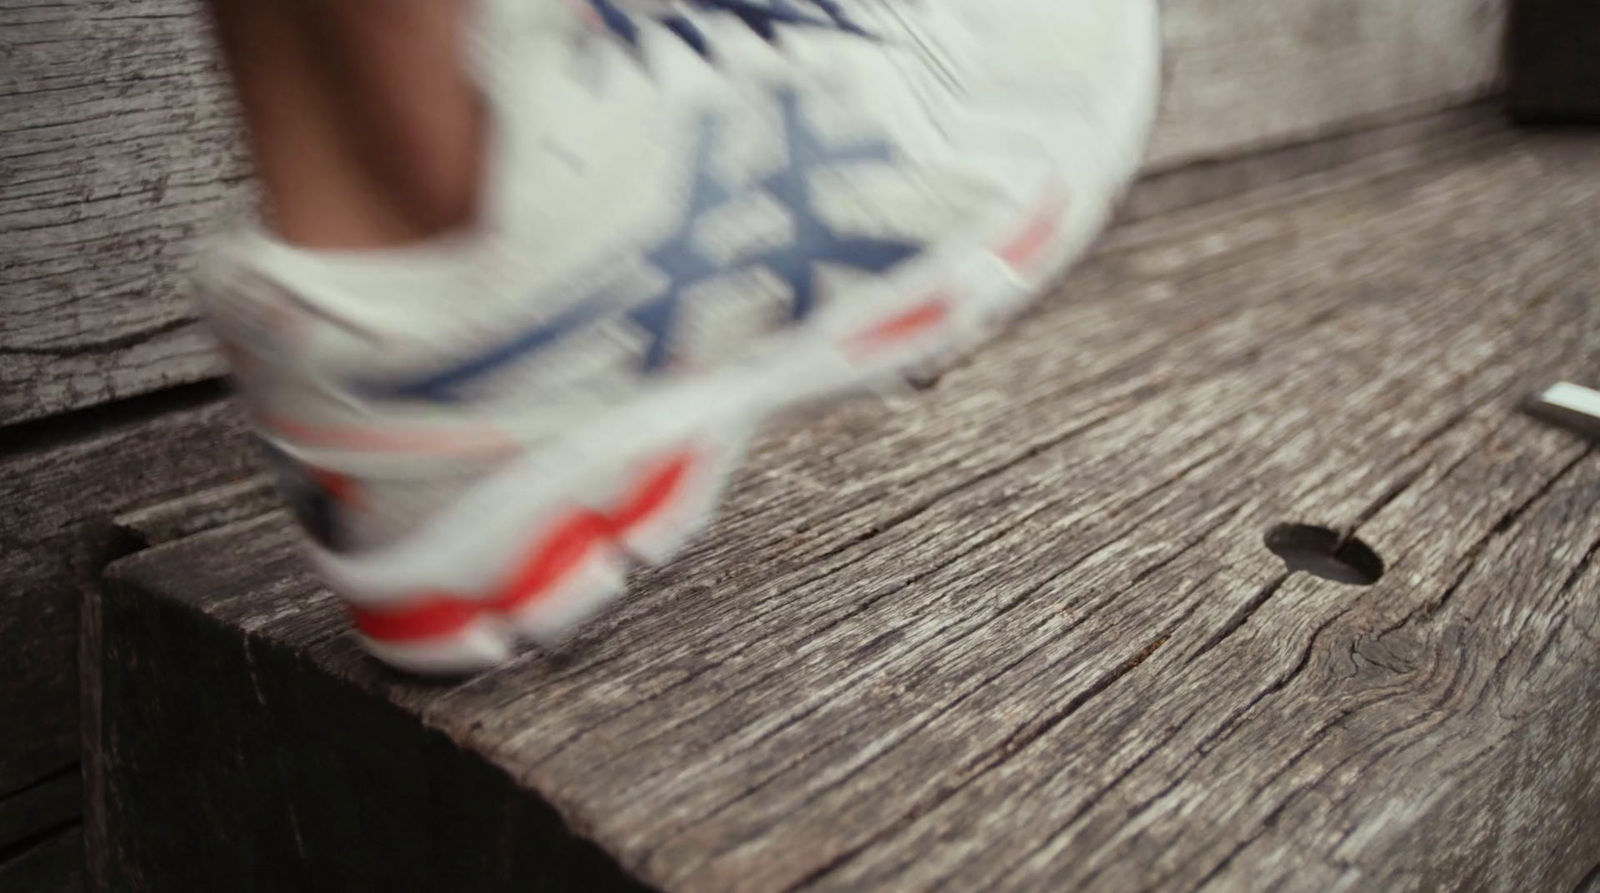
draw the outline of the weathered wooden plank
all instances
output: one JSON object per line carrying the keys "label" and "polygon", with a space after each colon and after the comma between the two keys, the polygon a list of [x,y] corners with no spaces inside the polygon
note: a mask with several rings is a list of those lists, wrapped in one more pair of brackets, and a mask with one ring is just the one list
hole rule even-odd
{"label": "weathered wooden plank", "polygon": [[219,224],[231,200],[240,197],[244,167],[222,88],[223,76],[210,48],[195,0],[112,0],[68,5],[40,0],[18,0],[0,10],[0,162],[0,229],[6,245],[0,276],[7,311],[0,318],[0,424],[106,402],[216,375],[221,369],[178,289],[193,237]]}
{"label": "weathered wooden plank", "polygon": [[182,539],[210,529],[225,526],[277,511],[281,503],[268,475],[264,474],[216,487],[183,494],[172,500],[136,509],[116,517],[112,522],[116,529],[135,539],[141,548],[153,546]]}
{"label": "weathered wooden plank", "polygon": [[78,760],[76,640],[79,599],[101,565],[123,546],[108,522],[111,515],[198,487],[250,476],[256,469],[241,417],[209,387],[160,403],[162,413],[151,418],[148,405],[72,420],[65,428],[51,431],[13,430],[0,446],[0,488],[12,510],[0,514],[0,658],[0,754],[0,796],[23,787]]}
{"label": "weathered wooden plank", "polygon": [[1151,158],[1157,168],[1315,137],[1350,128],[1351,122],[1438,109],[1488,92],[1498,73],[1505,0],[1412,0],[1403,4],[1377,0],[1250,0],[1166,0],[1162,5],[1167,52],[1167,92]]}
{"label": "weathered wooden plank", "polygon": [[[104,802],[121,833],[128,785],[151,811],[140,821],[146,830],[130,853],[124,836],[106,836],[102,818],[90,812],[92,889],[114,892],[216,889],[284,890],[437,889],[488,893],[560,889],[628,893],[643,891],[590,843],[569,834],[551,807],[507,784],[505,776],[439,735],[427,735],[407,713],[330,678],[300,673],[298,657],[283,649],[256,650],[184,609],[171,616],[163,606],[117,602],[105,611],[106,653],[127,654],[126,634],[143,628],[166,638],[168,647],[141,663],[136,686],[131,677],[108,678],[102,701],[109,714],[127,718],[125,698],[158,688],[175,696],[138,712],[143,729],[119,723],[108,729],[101,752],[112,771]],[[177,759],[207,761],[219,757],[228,735],[243,725],[254,729],[268,748],[236,750],[229,758],[237,785],[229,790],[129,777],[121,770],[143,755],[123,745],[131,734],[164,741]],[[324,736],[324,710],[344,717],[371,736],[361,767],[350,764],[340,751],[301,751],[291,744]],[[232,698],[203,709],[195,694],[221,682]],[[235,864],[220,867],[199,851],[216,846],[232,850]],[[273,804],[260,812],[235,812],[247,802]],[[182,811],[191,817],[173,824],[162,817]],[[398,801],[378,805],[391,793]]]}
{"label": "weathered wooden plank", "polygon": [[1504,143],[1512,138],[1501,124],[1485,113],[1485,103],[1473,103],[1435,114],[1365,128],[1241,156],[1214,161],[1197,161],[1172,169],[1148,173],[1133,184],[1120,210],[1119,221],[1124,223],[1172,214],[1207,203],[1253,193],[1258,201],[1271,201],[1285,188],[1303,195],[1314,189],[1319,178],[1332,188],[1352,180],[1429,164],[1445,158],[1482,150],[1486,144]]}
{"label": "weathered wooden plank", "polygon": [[0,862],[0,889],[25,893],[79,893],[84,887],[82,836],[81,828],[73,827],[31,843]]}
{"label": "weathered wooden plank", "polygon": [[[508,760],[525,760],[531,767],[527,775],[536,784],[565,785],[556,790],[571,792],[574,788],[585,788],[585,794],[594,793],[588,786],[599,773],[621,773],[611,779],[613,792],[623,792],[640,808],[630,808],[620,797],[603,795],[599,804],[585,797],[584,814],[598,814],[605,822],[601,836],[609,836],[609,831],[639,841],[639,858],[657,871],[694,871],[694,863],[682,864],[695,857],[705,857],[708,838],[735,834],[730,825],[740,828],[752,848],[725,855],[719,871],[709,876],[698,872],[676,878],[687,886],[706,886],[712,888],[735,883],[735,878],[749,880],[753,874],[774,888],[806,877],[808,872],[827,865],[830,853],[817,853],[817,846],[791,848],[791,855],[785,855],[785,848],[751,830],[752,820],[771,821],[781,815],[792,840],[816,841],[849,836],[852,831],[893,828],[892,821],[868,829],[850,828],[843,831],[838,827],[843,816],[860,817],[864,813],[916,811],[911,794],[919,789],[938,795],[942,786],[961,782],[961,771],[970,766],[982,767],[986,740],[1002,752],[1007,742],[1028,741],[1027,724],[1015,718],[1040,715],[1051,717],[1051,703],[1073,704],[1087,686],[1092,693],[1098,675],[1121,669],[1140,656],[1165,630],[1140,614],[1149,612],[1157,595],[1171,597],[1174,580],[1163,580],[1146,585],[1153,587],[1143,599],[1136,592],[1116,596],[1119,600],[1132,600],[1124,610],[1133,614],[1117,623],[1113,617],[1058,644],[1053,666],[1068,674],[1067,681],[1077,678],[1080,669],[1086,674],[1080,686],[1049,678],[1048,684],[1064,688],[1058,702],[1049,697],[1047,692],[1029,691],[1009,704],[1002,702],[992,708],[992,713],[981,713],[970,722],[956,724],[955,718],[924,710],[920,717],[913,713],[901,728],[914,729],[917,722],[956,725],[936,732],[932,728],[921,729],[925,749],[902,755],[900,760],[880,760],[876,786],[872,778],[847,774],[860,771],[858,765],[838,764],[845,753],[876,755],[895,740],[892,736],[881,735],[885,712],[898,711],[895,704],[907,702],[920,707],[919,695],[931,689],[948,702],[961,703],[964,698],[979,698],[974,689],[948,689],[957,679],[982,679],[985,667],[1007,666],[1005,649],[1011,646],[1011,636],[1038,628],[1039,622],[1050,617],[1041,606],[1019,618],[1012,609],[1016,625],[1006,625],[992,634],[988,641],[973,641],[978,634],[966,635],[963,628],[958,647],[949,639],[931,639],[942,647],[929,647],[926,639],[922,650],[924,662],[896,673],[893,678],[883,679],[883,664],[869,665],[853,678],[844,667],[832,662],[817,666],[817,670],[826,670],[828,679],[838,680],[831,685],[820,684],[818,676],[804,672],[804,665],[783,658],[781,649],[797,647],[793,640],[785,641],[774,629],[765,631],[781,637],[775,646],[780,651],[762,653],[749,662],[739,661],[735,667],[723,664],[694,683],[715,708],[702,701],[697,710],[691,694],[675,688],[671,695],[660,695],[620,720],[610,717],[592,731],[552,752],[551,744],[565,741],[565,737],[528,734],[508,742],[497,734],[486,736],[497,744],[497,757]],[[993,571],[986,575],[970,566],[930,575],[926,568],[939,566],[940,555],[949,556],[950,539],[929,537],[934,524],[961,527],[958,519],[980,516],[983,499],[992,502],[997,494],[972,494],[972,502],[952,507],[939,517],[928,521],[929,529],[912,532],[908,547],[915,549],[891,562],[887,557],[875,573],[859,573],[846,578],[831,576],[820,588],[837,596],[846,592],[871,592],[884,585],[883,577],[899,567],[908,575],[915,575],[915,588],[925,591],[909,599],[898,615],[875,611],[878,623],[855,619],[841,629],[849,629],[853,636],[822,652],[836,658],[870,646],[889,631],[907,631],[909,618],[917,618],[920,623],[931,606],[955,600],[966,592],[970,599],[986,591],[1016,592],[1047,571],[1039,566],[1043,560],[1071,569],[1081,556],[1094,555],[1097,548],[1107,548],[1105,538],[1114,531],[1102,531],[1100,536],[1082,544],[1081,549],[1060,546],[1061,538],[1072,533],[1073,527],[1062,529],[1063,519],[1052,516],[1050,523],[1025,526],[1009,536],[1013,544],[1008,552],[992,553],[977,568],[1007,567],[1010,574]],[[653,796],[652,784],[677,790],[678,796],[703,797],[708,789],[714,796],[727,791],[721,784],[708,783],[704,774],[669,758],[664,765],[651,760],[658,753],[652,746],[618,752],[614,761],[605,759],[609,755],[603,750],[597,755],[594,749],[611,745],[630,748],[639,735],[647,738],[663,724],[672,729],[674,723],[684,723],[687,727],[667,736],[679,749],[676,754],[708,753],[707,759],[695,765],[704,766],[713,759],[723,762],[734,772],[745,773],[740,792],[754,781],[777,785],[765,776],[749,777],[751,767],[747,760],[727,759],[725,748],[711,743],[748,729],[740,737],[753,745],[758,741],[762,759],[784,769],[790,798],[759,797],[754,804],[742,800],[744,811],[731,808],[710,818],[702,811],[710,805],[702,799],[700,807],[675,822],[664,822],[663,813],[672,814],[659,797]],[[1296,386],[1289,394],[1276,396],[1261,386],[1272,378],[1257,368],[1236,374],[1235,399],[1244,405],[1267,405],[1282,414],[1280,426],[1292,430],[1301,428],[1300,439],[1304,446],[1314,446],[1320,438],[1308,437],[1304,430],[1309,406],[1325,412],[1328,403],[1313,398],[1324,389],[1339,391],[1343,386],[1360,385],[1357,371],[1363,365],[1347,364],[1343,368],[1328,363],[1313,347],[1302,340],[1276,347],[1280,357],[1291,359],[1311,380]],[[1138,456],[1139,448],[1125,435],[1109,442],[1102,441],[1097,431],[1092,441],[1076,440],[1070,456],[1058,459],[1030,475],[1033,487],[1048,495],[1051,481],[1062,481],[1065,475],[1079,475],[1098,491],[1120,486],[1121,480],[1107,476],[1106,467],[1111,465],[1124,475],[1130,449]],[[1128,518],[1123,523],[1140,525],[1140,532],[1148,534],[1151,541],[1140,540],[1132,545],[1153,549],[1163,542],[1182,543],[1178,532],[1190,526],[1198,532],[1208,529],[1208,512],[1218,512],[1217,502],[1225,491],[1205,487],[1188,487],[1188,501],[1196,507],[1180,519],[1176,528],[1159,525],[1153,532],[1149,528],[1154,523],[1144,512],[1129,515],[1115,504],[1103,503],[1072,510],[1054,510],[1053,515],[1066,514],[1068,518],[1117,518],[1120,513]],[[1206,407],[1205,411],[1188,410],[1205,421],[1224,406],[1219,406],[1217,395],[1185,388],[1172,400],[1162,400],[1149,413],[1143,427],[1133,430],[1154,437],[1181,437],[1184,429],[1173,430],[1178,422],[1187,421],[1184,406]],[[1421,367],[1396,369],[1394,381],[1368,384],[1363,395],[1371,399],[1374,395],[1394,392],[1398,384],[1412,391],[1418,384],[1427,384],[1426,370],[1436,364],[1449,368],[1448,356],[1460,354],[1488,333],[1482,329],[1457,345],[1439,345],[1425,350],[1426,344],[1414,344]],[[1102,586],[1115,585],[1118,579],[1135,575],[1124,554],[1097,563],[1106,583],[1099,584],[1093,575],[1080,568],[1071,572],[1088,578],[1078,583],[1054,582],[1047,576],[1038,586],[1049,585],[1060,590],[1065,609],[1077,612],[1079,601],[1092,601],[1093,596],[1111,598],[1115,590],[1102,591]],[[1254,531],[1254,536],[1231,531],[1235,535],[1221,544],[1234,546],[1218,557],[1226,566],[1252,566],[1244,562],[1259,550],[1259,535],[1266,525],[1279,518],[1268,516],[1248,519],[1245,529]],[[821,706],[830,696],[851,709],[848,718],[880,732],[879,736],[839,734],[839,729],[850,730],[861,726],[827,723],[807,716],[806,710],[829,709]],[[1248,481],[1257,476],[1274,478],[1268,471],[1273,466],[1258,455],[1245,454],[1244,461],[1222,470],[1221,483]],[[1194,448],[1174,449],[1183,442],[1169,443],[1164,454],[1170,470],[1158,473],[1145,473],[1159,483],[1186,469],[1185,463],[1205,458],[1205,452]],[[1452,405],[1439,389],[1452,385],[1447,378],[1415,395],[1418,402],[1403,404],[1399,409],[1413,412],[1433,405],[1437,410]],[[1353,326],[1393,327],[1395,320],[1374,313],[1378,308],[1362,303],[1350,309],[1345,317]],[[1228,592],[1208,586],[1204,600],[1186,599],[1171,607],[1169,624],[1182,617],[1181,609],[1227,604]],[[1016,808],[1016,802],[998,798],[994,803],[974,810],[963,810],[967,825],[980,825],[994,816]],[[787,766],[772,754],[776,744],[768,734],[772,729],[784,729],[784,723],[806,716],[806,722],[791,725],[786,749],[798,763]],[[735,712],[729,717],[727,686],[747,688],[744,698],[738,700],[743,711],[754,711],[771,719],[765,727],[752,728],[754,718],[747,712]],[[887,701],[863,698],[865,704],[852,704],[845,693],[854,684],[870,684],[890,693]],[[996,523],[1012,525],[1017,514],[1032,506],[1048,505],[1046,495],[1019,503],[1015,497],[1004,503],[1004,520]],[[687,842],[680,842],[682,849],[660,848],[663,823],[685,828]],[[1348,430],[1348,436],[1359,438],[1372,433],[1364,426],[1354,428],[1345,414],[1335,414],[1327,423],[1331,430]],[[777,692],[760,684],[749,685],[740,675],[756,672],[768,680],[787,678],[796,680]],[[1406,426],[1414,438],[1449,417],[1424,415],[1418,422]],[[1248,443],[1265,442],[1274,457],[1285,455],[1286,447],[1256,431],[1249,431]],[[1336,461],[1371,464],[1382,455],[1360,450],[1355,455],[1332,456]],[[1097,642],[1109,639],[1115,644],[1100,658],[1100,667],[1086,660]],[[764,710],[753,699],[770,698],[772,702],[794,705],[792,712]],[[1011,694],[1016,683],[1006,684],[1005,678],[988,681],[987,690]],[[1155,633],[1147,640],[1116,634],[1116,630],[1147,629]],[[1332,511],[1333,518],[1356,517],[1367,508],[1361,505],[1352,505],[1348,512]],[[1158,516],[1183,505],[1165,500],[1151,508]],[[1393,484],[1380,480],[1367,487],[1377,486],[1368,499],[1377,499]],[[1321,515],[1330,511],[1328,492],[1319,492],[1316,500]],[[673,782],[669,773],[685,773],[700,791],[689,790],[690,784]],[[804,599],[808,591],[791,589],[782,594],[785,600]],[[988,888],[984,882],[952,883],[955,888]],[[836,747],[819,748],[818,742],[837,736],[841,739]],[[1002,857],[984,861],[985,866],[1016,864]],[[1050,544],[1041,555],[1026,544],[1041,541]],[[1127,878],[1107,882],[1106,887],[1128,889]],[[822,690],[808,698],[802,696],[802,686],[811,685]],[[1432,327],[1413,333],[1430,337],[1444,334]],[[1385,416],[1377,420],[1389,426],[1406,418]],[[543,726],[543,719],[529,720],[523,716],[511,721]],[[1046,811],[1063,808],[1058,799],[1045,802]],[[1319,473],[1326,473],[1313,465],[1307,485],[1316,480]],[[1248,272],[1262,276],[1266,272],[1261,265],[1253,265]],[[1253,594],[1254,588],[1238,587],[1237,597]],[[553,712],[549,703],[538,707],[544,717]],[[1291,268],[1297,259],[1290,255],[1280,261]],[[592,770],[577,769],[577,763],[587,760]],[[1267,278],[1267,287],[1281,286],[1275,277]],[[1146,702],[1130,697],[1131,710]],[[718,651],[706,655],[706,661],[719,661]],[[951,613],[960,616],[962,611],[947,612],[940,620],[948,623]],[[568,719],[556,716],[554,723],[559,729]],[[1014,652],[1017,660],[1030,653],[1025,649]],[[1067,735],[1062,740],[1075,743],[1084,739]],[[981,532],[970,527],[963,532],[970,537]],[[874,661],[881,660],[881,649],[873,649]],[[1405,469],[1394,469],[1394,475],[1414,473]],[[923,852],[913,845],[900,852]],[[1017,829],[1001,827],[1002,837]],[[895,531],[873,538],[876,544]],[[1118,456],[1114,463],[1096,457]],[[439,717],[454,717],[454,711],[442,712]],[[554,767],[544,763],[552,758],[559,761]],[[814,799],[826,793],[832,795],[820,802]],[[940,577],[956,579],[940,585]],[[1210,297],[1213,291],[1204,288],[1201,294]],[[954,767],[941,772],[929,767]],[[977,712],[969,700],[964,708]],[[802,859],[813,861],[796,866],[794,863]],[[1293,505],[1279,507],[1279,511],[1292,510]],[[841,778],[849,778],[850,785],[840,784]],[[906,678],[906,684],[897,684],[895,679]],[[1361,406],[1361,401],[1352,395],[1351,401]],[[841,881],[840,886],[851,887],[850,881]],[[646,778],[638,778],[634,772],[646,773]],[[1565,251],[1579,250],[1570,243]],[[1089,526],[1080,519],[1075,527]],[[961,840],[960,830],[950,836]],[[654,814],[648,819],[643,815],[644,810]],[[1262,559],[1255,559],[1254,565],[1261,566]],[[1340,450],[1347,449],[1341,437]],[[1370,404],[1360,408],[1372,412]],[[1448,350],[1442,357],[1436,350]],[[1198,571],[1207,569],[1201,561]],[[814,785],[802,779],[816,779]],[[1374,363],[1362,364],[1370,370]],[[1150,728],[1140,730],[1149,736]],[[1183,356],[1181,347],[1173,349]],[[710,643],[697,641],[698,647]],[[617,706],[608,702],[607,710]],[[1405,450],[1394,450],[1404,456]],[[1259,579],[1270,580],[1270,574]]]}
{"label": "weathered wooden plank", "polygon": [[[514,803],[552,806],[576,836],[595,841],[626,869],[661,889],[1243,889],[1574,889],[1600,849],[1600,751],[1591,734],[1600,711],[1598,517],[1600,458],[1588,444],[1516,413],[1525,392],[1600,360],[1593,303],[1600,155],[1590,142],[1547,140],[1477,151],[1304,196],[1238,202],[1131,228],[1014,333],[920,397],[851,406],[781,429],[759,445],[718,529],[682,562],[641,576],[633,598],[556,662],[537,655],[456,687],[404,683],[361,656],[331,601],[294,557],[285,523],[272,518],[166,545],[119,563],[104,609],[104,714],[114,878],[136,876],[147,890],[202,869],[230,870],[234,850],[174,849],[140,820],[206,803],[207,827],[259,841],[288,887],[342,866],[338,820],[353,798],[418,847],[438,847],[434,818],[389,812],[413,804],[378,751],[452,742],[425,762],[430,786],[449,776],[463,751],[508,774]],[[1325,524],[1373,543],[1389,565],[1378,585],[1361,590],[1286,572],[1261,538],[1283,520]],[[181,673],[196,652],[218,671],[208,680]],[[318,787],[329,778],[353,778],[335,798]],[[171,803],[170,778],[182,772],[185,804]],[[216,719],[189,741],[195,716]]]}
{"label": "weathered wooden plank", "polygon": [[[218,67],[209,51],[194,0],[109,0],[65,6],[50,0],[13,0],[0,8],[0,131],[8,135],[0,150],[0,230],[7,244],[0,276],[8,311],[0,317],[0,425],[212,377],[221,369],[179,288],[191,238],[216,225],[244,195],[240,157]],[[1164,5],[1171,77],[1151,163],[1158,169],[1326,135],[1378,120],[1435,110],[1484,93],[1494,73],[1501,3],[1478,0],[1360,0],[1251,0],[1172,0]]]}

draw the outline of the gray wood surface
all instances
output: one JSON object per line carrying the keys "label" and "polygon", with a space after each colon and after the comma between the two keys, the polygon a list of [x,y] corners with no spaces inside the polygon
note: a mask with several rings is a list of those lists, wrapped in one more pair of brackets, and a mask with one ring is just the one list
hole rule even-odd
{"label": "gray wood surface", "polygon": [[281,503],[269,475],[263,474],[215,487],[184,493],[171,500],[137,508],[113,519],[114,528],[135,541],[140,549],[178,540],[209,530],[267,514],[278,509]]}
{"label": "gray wood surface", "polygon": [[0,517],[0,642],[0,799],[76,762],[79,754],[76,644],[79,600],[104,562],[131,547],[126,537],[110,527],[111,515],[195,489],[254,474],[254,456],[238,413],[211,393],[203,392],[163,406],[159,416],[118,414],[77,421],[93,430],[12,431],[13,439],[0,442],[0,488],[8,506]]}
{"label": "gray wood surface", "polygon": [[1216,161],[1195,161],[1173,169],[1149,171],[1131,186],[1118,215],[1121,224],[1181,211],[1206,203],[1250,195],[1253,200],[1266,200],[1286,189],[1305,194],[1315,190],[1320,182],[1339,184],[1356,177],[1372,177],[1506,142],[1512,136],[1491,112],[1489,103],[1472,103],[1435,114],[1416,117]]}
{"label": "gray wood surface", "polygon": [[1358,122],[1437,110],[1486,93],[1497,79],[1506,0],[1187,0],[1161,0],[1167,55],[1167,90],[1150,160],[1157,168],[1329,135]]}
{"label": "gray wood surface", "polygon": [[[6,246],[0,266],[0,424],[40,417],[215,376],[222,370],[179,287],[193,237],[218,227],[245,198],[242,163],[219,70],[210,51],[195,0],[104,0],[64,5],[52,0],[8,0],[0,6],[0,232]],[[1436,110],[1483,93],[1494,76],[1500,0],[1166,0],[1169,86],[1151,163],[1159,169],[1327,135],[1366,123]]]}
{"label": "gray wood surface", "polygon": [[0,424],[47,415],[213,376],[221,370],[178,288],[194,236],[214,227],[229,198],[238,196],[243,174],[231,113],[223,102],[221,71],[212,57],[195,0],[106,0],[69,4],[34,0],[9,0],[0,6],[0,237],[5,245],[0,268]]}
{"label": "gray wood surface", "polygon": [[[405,841],[392,858],[427,860],[456,815],[494,823],[450,793],[465,760],[493,773],[486,809],[548,807],[630,873],[663,890],[1575,890],[1600,853],[1600,564],[1600,457],[1589,444],[1519,414],[1521,397],[1553,380],[1591,378],[1600,358],[1600,142],[1573,136],[1481,143],[1422,165],[1212,206],[1129,226],[1013,332],[919,396],[858,403],[776,427],[757,448],[714,532],[679,563],[640,575],[631,599],[556,660],[531,652],[507,668],[454,686],[407,683],[362,656],[333,602],[299,563],[286,522],[275,515],[161,546],[119,562],[100,610],[108,837],[121,889],[155,889],[199,865],[228,871],[239,839],[287,890],[378,856],[339,822],[355,810]],[[1262,540],[1280,522],[1318,523],[1371,544],[1388,564],[1378,584],[1362,589],[1289,572]],[[518,853],[554,844],[509,817],[474,856],[475,877],[511,878]],[[184,814],[219,844],[185,833]]]}

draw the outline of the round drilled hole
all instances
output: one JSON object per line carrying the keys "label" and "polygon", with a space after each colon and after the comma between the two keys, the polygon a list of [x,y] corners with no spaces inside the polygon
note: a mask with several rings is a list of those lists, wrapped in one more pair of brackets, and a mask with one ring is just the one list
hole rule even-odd
{"label": "round drilled hole", "polygon": [[1283,560],[1291,572],[1302,571],[1324,579],[1351,585],[1370,586],[1382,578],[1385,568],[1382,558],[1368,545],[1356,538],[1347,538],[1328,528],[1302,524],[1284,524],[1273,528],[1265,537],[1265,545]]}

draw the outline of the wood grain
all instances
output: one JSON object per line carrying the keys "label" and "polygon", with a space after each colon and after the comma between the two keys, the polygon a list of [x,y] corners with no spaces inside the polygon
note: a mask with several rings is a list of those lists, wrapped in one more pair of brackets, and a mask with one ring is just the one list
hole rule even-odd
{"label": "wood grain", "polygon": [[[478,759],[504,779],[479,812],[445,795],[449,806],[488,822],[481,810],[549,809],[623,869],[660,890],[1574,890],[1600,851],[1600,457],[1587,443],[1523,417],[1515,409],[1526,391],[1594,367],[1600,356],[1600,151],[1576,137],[1485,143],[1421,167],[1258,196],[1125,227],[1028,320],[932,391],[885,404],[855,403],[777,428],[759,446],[708,539],[671,567],[639,574],[632,598],[557,659],[531,653],[497,672],[455,685],[416,685],[387,673],[360,654],[331,598],[307,574],[280,517],[197,535],[120,562],[104,602],[103,738],[117,889],[155,889],[198,872],[234,870],[234,849],[192,843],[179,824],[156,830],[151,815],[202,821],[217,839],[252,839],[286,890],[332,870],[352,871],[339,819],[358,807],[414,849],[440,853],[438,820],[416,810],[415,784],[430,790]],[[1262,536],[1284,521],[1325,524],[1374,546],[1388,572],[1369,589],[1287,573]],[[522,848],[480,847],[475,879],[502,881]],[[523,848],[551,847],[550,838],[515,836]],[[185,674],[198,655],[214,673]]]}
{"label": "wood grain", "polygon": [[[6,243],[0,274],[6,310],[0,317],[0,424],[35,418],[216,376],[221,368],[180,289],[192,238],[215,229],[247,199],[241,159],[221,74],[209,48],[195,0],[99,0],[67,6],[48,0],[8,0],[0,15],[0,230]],[[1496,68],[1499,0],[1294,0],[1166,0],[1169,85],[1151,162],[1157,170],[1315,138],[1443,108],[1487,91]]]}
{"label": "wood grain", "polygon": [[268,514],[282,506],[269,475],[263,474],[215,487],[186,492],[171,500],[137,508],[113,519],[113,525],[117,530],[134,539],[140,549],[178,540],[209,530]]}
{"label": "wood grain", "polygon": [[1352,123],[1438,110],[1491,91],[1498,76],[1506,0],[1296,0],[1287,3],[1270,0],[1162,0],[1168,84],[1151,159],[1156,168],[1316,138],[1352,128]]}
{"label": "wood grain", "polygon": [[126,545],[109,523],[111,515],[192,489],[254,474],[254,458],[241,417],[210,390],[170,404],[163,402],[161,415],[102,416],[80,421],[94,433],[77,430],[6,442],[0,450],[0,487],[10,508],[0,518],[0,668],[0,798],[76,762],[78,758],[76,643],[79,599],[104,562]]}
{"label": "wood grain", "polygon": [[0,275],[6,310],[0,317],[0,424],[89,406],[215,375],[221,370],[179,287],[194,237],[217,227],[233,199],[240,198],[244,172],[219,67],[212,55],[198,3],[193,0],[105,0],[67,5],[41,0],[13,0],[0,9],[0,153],[0,229],[6,245]]}

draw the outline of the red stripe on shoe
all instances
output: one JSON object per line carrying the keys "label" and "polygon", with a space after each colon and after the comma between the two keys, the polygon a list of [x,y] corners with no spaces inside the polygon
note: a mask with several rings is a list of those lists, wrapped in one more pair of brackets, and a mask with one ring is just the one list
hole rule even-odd
{"label": "red stripe on shoe", "polygon": [[377,611],[350,606],[349,611],[354,625],[362,634],[375,641],[390,642],[415,642],[432,639],[456,633],[470,626],[482,613],[482,606],[446,596],[428,596],[404,609],[396,611]]}
{"label": "red stripe on shoe", "polygon": [[489,429],[465,429],[454,431],[384,431],[356,426],[311,425],[280,416],[263,416],[260,420],[261,426],[269,433],[298,446],[316,449],[436,456],[502,456],[515,452],[515,444],[504,433]]}
{"label": "red stripe on shoe", "polygon": [[1041,204],[1034,216],[1019,233],[997,250],[996,254],[1016,273],[1032,272],[1032,268],[1038,261],[1044,250],[1056,236],[1059,230],[1067,203],[1065,196],[1052,193]]}
{"label": "red stripe on shoe", "polygon": [[631,499],[613,511],[607,519],[610,525],[610,533],[614,537],[634,528],[665,508],[676,495],[682,490],[694,463],[693,453],[685,452],[676,455],[656,469],[634,493]]}
{"label": "red stripe on shoe", "polygon": [[362,501],[362,494],[358,482],[349,476],[325,470],[309,469],[308,473],[314,483],[336,502],[342,505],[360,508]]}
{"label": "red stripe on shoe", "polygon": [[950,312],[950,305],[946,295],[940,293],[907,310],[878,324],[854,337],[851,342],[852,349],[866,352],[895,343],[932,329],[945,322]]}
{"label": "red stripe on shoe", "polygon": [[681,453],[657,468],[610,513],[581,510],[572,513],[529,551],[508,583],[488,599],[477,600],[444,594],[426,594],[400,607],[373,608],[349,607],[355,627],[371,639],[393,643],[413,643],[446,637],[462,631],[485,614],[511,614],[526,608],[551,593],[578,569],[594,548],[625,533],[657,516],[682,492],[695,458],[689,453]]}

